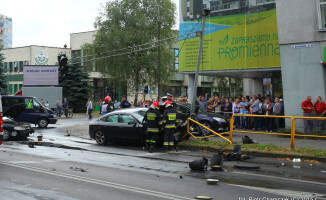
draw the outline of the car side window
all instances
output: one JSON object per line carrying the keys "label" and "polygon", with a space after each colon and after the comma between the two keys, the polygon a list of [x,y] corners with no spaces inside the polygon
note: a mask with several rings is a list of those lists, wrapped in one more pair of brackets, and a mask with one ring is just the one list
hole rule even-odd
{"label": "car side window", "polygon": [[2,103],[3,107],[8,108],[16,104],[17,104],[21,103],[21,99],[19,98],[2,98]]}
{"label": "car side window", "polygon": [[135,121],[131,116],[127,115],[120,115],[120,119],[119,123],[123,123],[134,122]]}
{"label": "car side window", "polygon": [[101,121],[106,122],[118,123],[119,115],[112,115],[102,118],[101,117]]}

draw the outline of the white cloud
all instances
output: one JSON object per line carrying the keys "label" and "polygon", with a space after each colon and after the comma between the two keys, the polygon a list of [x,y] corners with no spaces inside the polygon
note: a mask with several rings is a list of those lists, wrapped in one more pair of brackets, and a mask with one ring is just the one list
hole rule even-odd
{"label": "white cloud", "polygon": [[[27,0],[0,0],[0,14],[13,18],[13,47],[36,45],[62,47],[66,43],[69,47],[70,37],[70,33],[94,30],[94,24],[95,18],[99,15],[99,11],[108,0]],[[177,10],[178,8],[179,0],[173,0],[177,5]]]}

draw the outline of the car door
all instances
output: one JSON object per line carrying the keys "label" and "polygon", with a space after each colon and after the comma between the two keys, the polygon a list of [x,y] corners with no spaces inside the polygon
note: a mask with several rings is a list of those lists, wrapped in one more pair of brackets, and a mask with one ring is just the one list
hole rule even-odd
{"label": "car door", "polygon": [[110,115],[103,117],[100,119],[101,123],[101,127],[104,133],[108,138],[108,139],[113,138],[115,138],[117,134],[118,136],[119,126],[119,115],[117,114],[114,114]]}
{"label": "car door", "polygon": [[139,125],[136,121],[131,115],[127,114],[120,114],[119,121],[119,134],[120,140],[134,142],[138,142],[140,139],[140,130]]}
{"label": "car door", "polygon": [[[30,106],[28,106],[26,108],[24,112],[20,115],[19,121],[26,122],[34,124],[36,124],[38,123],[38,119],[44,114],[44,109],[42,109],[41,105],[36,101],[32,98],[24,98],[24,103],[27,105],[29,104]],[[30,102],[30,104],[28,103]]]}

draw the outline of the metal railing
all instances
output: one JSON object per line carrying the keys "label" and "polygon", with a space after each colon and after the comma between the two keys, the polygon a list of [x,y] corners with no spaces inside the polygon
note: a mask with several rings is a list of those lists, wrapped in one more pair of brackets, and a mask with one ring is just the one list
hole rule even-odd
{"label": "metal railing", "polygon": [[[326,117],[303,117],[299,116],[295,117],[289,116],[269,115],[253,115],[237,114],[233,114],[230,120],[230,132],[229,139],[232,143],[234,132],[241,133],[261,134],[270,135],[289,136],[291,137],[291,143],[290,145],[291,149],[295,149],[295,137],[302,137],[321,138],[326,138],[326,136],[318,135],[312,135],[296,134],[295,125],[295,120],[297,119],[301,119],[305,120],[309,119],[314,120],[326,120]],[[242,131],[236,130],[235,132],[234,128],[234,117],[246,117],[269,118],[275,118],[290,119],[291,121],[291,132],[289,133],[269,132],[263,132],[246,130]]]}
{"label": "metal railing", "polygon": [[[187,121],[187,133],[180,139],[184,139],[187,135],[191,135],[193,138],[198,139],[203,139],[212,137],[216,137],[217,136],[225,140],[230,144],[232,144],[232,141],[221,135],[224,134],[228,134],[229,132],[222,133],[220,134],[209,128],[194,120],[190,118],[188,118]],[[205,136],[198,137],[194,135],[190,132],[190,121],[209,131],[212,133],[213,133],[213,135]]]}

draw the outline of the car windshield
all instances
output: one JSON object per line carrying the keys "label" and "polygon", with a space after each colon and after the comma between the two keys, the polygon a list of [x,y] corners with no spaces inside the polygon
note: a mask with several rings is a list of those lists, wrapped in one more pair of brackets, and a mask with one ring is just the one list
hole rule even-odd
{"label": "car windshield", "polygon": [[144,118],[145,112],[147,111],[138,111],[138,112],[133,114],[134,117],[140,122],[142,122]]}

